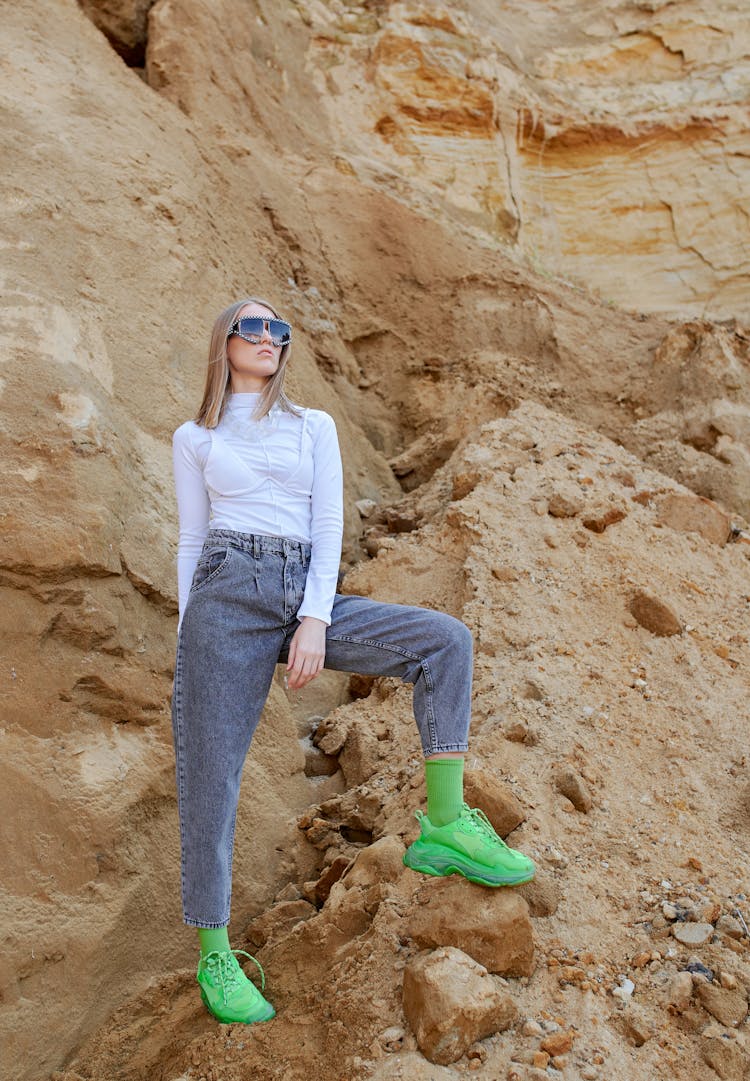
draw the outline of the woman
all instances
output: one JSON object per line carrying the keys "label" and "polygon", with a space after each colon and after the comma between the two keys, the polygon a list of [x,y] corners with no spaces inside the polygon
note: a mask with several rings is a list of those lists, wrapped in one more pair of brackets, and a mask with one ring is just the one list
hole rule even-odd
{"label": "woman", "polygon": [[445,613],[336,594],[342,535],[342,468],[335,426],[328,413],[291,404],[283,390],[292,334],[290,325],[264,300],[250,298],[231,305],[218,316],[213,329],[204,396],[196,418],[177,429],[173,439],[175,478],[180,525],[178,559],[180,617],[172,710],[182,851],[182,894],[184,923],[197,928],[201,950],[197,978],[205,1005],[220,1021],[249,1023],[271,1018],[275,1011],[242,971],[228,938],[233,840],[241,770],[277,664],[285,662],[288,687],[300,690],[325,667],[368,674],[398,676],[414,685],[414,711],[426,760],[427,814],[418,813],[422,835],[405,853],[406,866],[430,875],[458,874],[489,886],[520,883],[534,877],[534,863],[499,839],[483,814],[463,804],[463,761],[470,719],[472,636],[464,624]]}

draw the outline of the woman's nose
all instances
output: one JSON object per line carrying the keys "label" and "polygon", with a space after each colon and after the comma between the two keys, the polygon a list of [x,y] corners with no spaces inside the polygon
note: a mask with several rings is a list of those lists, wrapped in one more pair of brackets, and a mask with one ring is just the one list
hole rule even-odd
{"label": "woman's nose", "polygon": [[261,343],[265,341],[269,343],[269,344],[273,344],[272,338],[270,334],[269,325],[266,320],[263,324],[263,329],[260,341]]}

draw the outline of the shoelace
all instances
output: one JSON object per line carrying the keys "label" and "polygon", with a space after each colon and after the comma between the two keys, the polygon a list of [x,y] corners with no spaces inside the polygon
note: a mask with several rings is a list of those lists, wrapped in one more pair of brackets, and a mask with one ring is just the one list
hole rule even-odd
{"label": "shoelace", "polygon": [[508,847],[504,840],[499,837],[487,816],[481,809],[475,808],[471,808],[464,802],[462,816],[470,818],[474,826],[490,843],[497,844],[505,848]]}
{"label": "shoelace", "polygon": [[262,982],[261,989],[265,990],[265,975],[262,967],[255,957],[242,950],[232,950],[230,951],[212,951],[203,958],[203,962],[222,988],[224,1004],[228,1005],[228,996],[239,982],[239,975],[242,971],[237,960],[234,955],[241,954],[253,961],[260,971]]}
{"label": "shoelace", "polygon": [[[477,831],[490,843],[497,844],[507,849],[508,847],[505,841],[499,837],[485,813],[481,809],[475,808],[470,808],[467,803],[463,803],[462,810],[460,818],[469,818]],[[422,819],[426,817],[422,811],[416,810],[414,814],[420,824]]]}

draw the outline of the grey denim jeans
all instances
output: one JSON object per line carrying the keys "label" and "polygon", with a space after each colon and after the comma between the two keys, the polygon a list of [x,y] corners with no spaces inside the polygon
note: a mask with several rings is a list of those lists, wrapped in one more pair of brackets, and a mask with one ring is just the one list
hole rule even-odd
{"label": "grey denim jeans", "polygon": [[[240,780],[245,758],[269,691],[276,664],[287,660],[290,641],[299,624],[295,616],[303,598],[311,545],[283,538],[210,529],[196,568],[178,637],[172,712],[182,856],[181,867],[184,923],[195,927],[225,927],[230,917],[232,854]],[[425,757],[439,752],[466,751],[470,716],[473,640],[465,624],[444,613],[419,607],[381,603],[361,596],[336,594],[326,638],[325,667],[343,671],[398,677],[414,685],[413,706]]]}

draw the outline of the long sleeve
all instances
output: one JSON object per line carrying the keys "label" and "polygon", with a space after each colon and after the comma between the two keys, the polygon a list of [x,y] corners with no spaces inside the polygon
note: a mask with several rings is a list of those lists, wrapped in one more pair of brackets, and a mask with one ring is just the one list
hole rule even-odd
{"label": "long sleeve", "polygon": [[173,437],[174,476],[179,520],[179,534],[177,562],[179,618],[181,622],[196,565],[209,527],[210,503],[201,467],[191,436],[191,424],[187,423],[178,428]]}
{"label": "long sleeve", "polygon": [[311,557],[303,600],[297,614],[300,619],[304,616],[315,617],[330,625],[340,563],[343,529],[343,470],[335,423],[329,415],[321,412],[314,438],[314,469],[311,496]]}

